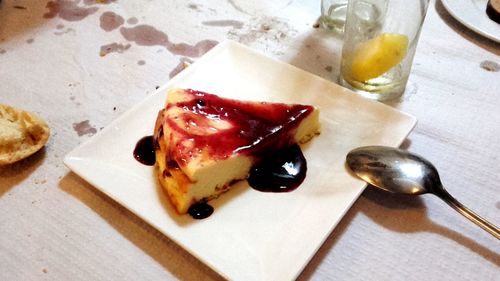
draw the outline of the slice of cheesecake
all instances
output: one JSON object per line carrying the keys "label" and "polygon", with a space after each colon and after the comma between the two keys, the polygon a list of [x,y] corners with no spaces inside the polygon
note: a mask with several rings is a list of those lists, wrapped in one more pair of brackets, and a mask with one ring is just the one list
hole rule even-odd
{"label": "slice of cheesecake", "polygon": [[319,110],[312,106],[306,105],[260,102],[233,100],[194,90],[174,89],[168,92],[166,106],[159,112],[155,127],[154,137],[156,160],[159,181],[164,188],[178,213],[183,214],[187,212],[190,206],[198,202],[204,202],[214,198],[228,189],[233,182],[247,178],[253,165],[266,157],[272,157],[273,152],[287,147],[291,145],[304,143],[320,132]]}

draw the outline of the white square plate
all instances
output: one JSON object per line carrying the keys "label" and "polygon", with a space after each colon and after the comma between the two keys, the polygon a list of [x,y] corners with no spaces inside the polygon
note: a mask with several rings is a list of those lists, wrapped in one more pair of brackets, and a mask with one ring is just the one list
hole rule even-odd
{"label": "white square plate", "polygon": [[[344,88],[292,66],[266,57],[234,42],[226,41],[217,46],[142,102],[134,107],[86,142],[65,156],[65,164],[77,174],[159,230],[226,278],[234,280],[290,280],[296,278],[365,187],[364,183],[350,175],[344,165],[346,155],[351,149],[365,145],[399,146],[416,124],[415,118],[380,103],[364,99]],[[143,165],[134,159],[132,153],[137,141],[144,136],[152,134],[157,112],[164,106],[166,89],[173,87],[191,88],[237,99],[313,104],[321,109],[322,134],[303,147],[304,154],[308,162],[308,174],[302,185],[295,191],[288,193],[262,193],[249,188],[246,182],[239,182],[229,191],[210,203],[216,210],[208,219],[194,221],[189,215],[179,216],[173,210],[158,184],[152,167]]]}

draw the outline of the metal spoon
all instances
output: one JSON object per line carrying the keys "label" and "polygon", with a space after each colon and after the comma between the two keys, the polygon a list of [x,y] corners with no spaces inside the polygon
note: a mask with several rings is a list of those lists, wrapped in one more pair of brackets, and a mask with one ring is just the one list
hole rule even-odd
{"label": "metal spoon", "polygon": [[414,195],[429,193],[436,195],[458,212],[488,232],[496,238],[500,239],[500,229],[484,219],[463,205],[450,195],[444,188],[441,182],[436,168],[428,160],[404,150],[389,147],[379,146],[367,146],[355,149],[348,153],[346,160],[349,167],[357,176],[372,185],[379,188],[390,192]]}

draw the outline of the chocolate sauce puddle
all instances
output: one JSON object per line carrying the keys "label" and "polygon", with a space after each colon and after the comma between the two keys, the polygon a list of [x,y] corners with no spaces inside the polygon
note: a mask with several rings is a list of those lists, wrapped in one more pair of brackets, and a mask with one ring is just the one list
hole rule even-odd
{"label": "chocolate sauce puddle", "polygon": [[200,202],[192,205],[188,210],[188,214],[189,214],[195,219],[204,219],[208,217],[214,212],[214,208],[212,206],[205,202]]}
{"label": "chocolate sauce puddle", "polygon": [[258,191],[267,192],[289,192],[294,190],[302,183],[305,178],[307,170],[307,163],[299,145],[293,145],[288,148],[276,152],[264,158],[251,169],[249,178],[247,180],[250,186]]}
{"label": "chocolate sauce puddle", "polygon": [[154,140],[153,136],[145,136],[138,141],[134,149],[133,154],[134,158],[141,163],[145,165],[152,166],[154,165],[156,161],[155,154],[154,144]]}

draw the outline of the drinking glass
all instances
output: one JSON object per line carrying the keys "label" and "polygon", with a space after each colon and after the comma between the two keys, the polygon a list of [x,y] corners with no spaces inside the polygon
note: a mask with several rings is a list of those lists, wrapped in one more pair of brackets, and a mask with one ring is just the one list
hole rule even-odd
{"label": "drinking glass", "polygon": [[321,16],[319,21],[321,26],[325,29],[334,31],[340,34],[344,33],[344,27],[345,23],[348,0],[321,0]]}
{"label": "drinking glass", "polygon": [[368,98],[382,101],[392,99],[402,95],[406,86],[410,72],[422,25],[428,8],[429,0],[349,0],[346,19],[339,80],[341,84]]}

